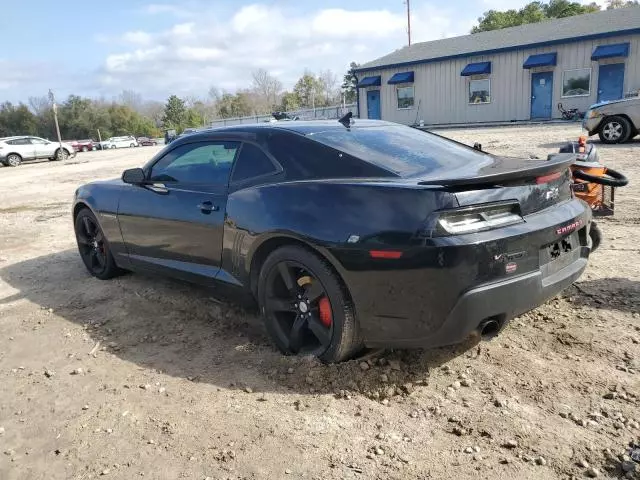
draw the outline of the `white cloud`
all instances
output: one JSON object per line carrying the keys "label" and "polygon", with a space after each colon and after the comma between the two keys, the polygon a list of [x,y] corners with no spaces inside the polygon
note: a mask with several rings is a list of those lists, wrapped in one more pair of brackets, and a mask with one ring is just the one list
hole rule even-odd
{"label": "white cloud", "polygon": [[374,35],[377,37],[383,37],[392,35],[403,30],[406,26],[406,17],[401,14],[395,14],[386,10],[372,11],[349,11],[341,9],[329,9],[318,12],[312,20],[311,25],[314,34],[323,35],[327,35],[333,37],[345,37],[369,35]]}
{"label": "white cloud", "polygon": [[126,32],[121,38],[127,43],[146,45],[151,42],[152,35],[146,32],[140,31],[134,31],[130,32]]}
{"label": "white cloud", "polygon": [[171,32],[176,35],[187,35],[191,34],[195,25],[192,21],[188,23],[184,23],[175,25],[172,29]]}
{"label": "white cloud", "polygon": [[[110,54],[105,60],[99,79],[103,95],[113,94],[122,88],[134,89],[161,98],[173,93],[203,95],[211,85],[231,91],[249,86],[252,71],[260,67],[276,73],[288,89],[305,70],[317,71],[331,69],[340,76],[347,69],[350,61],[365,62],[386,54],[406,44],[406,17],[402,9],[392,12],[387,9],[349,10],[341,8],[319,9],[303,15],[276,5],[253,4],[244,6],[226,16],[214,11],[205,11],[198,17],[190,18],[188,23],[178,23],[166,30],[155,32],[136,30],[123,35],[115,45],[128,44],[130,48]],[[412,17],[414,41],[431,40],[468,32],[474,19],[461,20],[459,13],[444,7],[424,4],[414,8]],[[147,5],[147,11],[157,13],[170,11],[168,5]]]}
{"label": "white cloud", "polygon": [[153,15],[168,14],[178,16],[188,16],[189,14],[188,10],[184,9],[184,8],[169,4],[149,4],[144,6],[142,10],[145,13]]}

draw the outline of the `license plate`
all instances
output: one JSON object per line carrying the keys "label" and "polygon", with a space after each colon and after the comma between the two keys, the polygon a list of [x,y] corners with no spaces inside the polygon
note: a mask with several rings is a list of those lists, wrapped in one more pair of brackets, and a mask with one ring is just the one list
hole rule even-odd
{"label": "license plate", "polygon": [[580,255],[580,250],[581,246],[579,242],[578,232],[575,232],[570,235],[545,246],[540,249],[540,263],[543,276],[550,275],[564,268],[574,262]]}

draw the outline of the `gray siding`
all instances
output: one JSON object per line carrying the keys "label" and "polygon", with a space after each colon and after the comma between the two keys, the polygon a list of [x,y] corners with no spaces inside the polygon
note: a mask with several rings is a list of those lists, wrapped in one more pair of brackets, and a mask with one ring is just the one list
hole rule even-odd
{"label": "gray siding", "polygon": [[[598,65],[608,63],[625,63],[624,93],[640,89],[640,34],[600,39],[541,48],[530,48],[511,52],[463,58],[390,69],[373,70],[359,73],[359,77],[382,75],[382,87],[372,87],[381,90],[381,119],[410,125],[422,120],[429,125],[456,123],[466,123],[526,120],[530,119],[531,70],[523,69],[522,65],[529,55],[554,51],[558,53],[557,66],[539,69],[553,72],[553,90],[552,109],[554,118],[562,118],[556,107],[558,102],[562,102],[565,108],[579,108],[582,112],[597,101]],[[468,104],[468,78],[459,74],[468,63],[492,61],[491,86],[491,104]],[[578,68],[592,68],[590,96],[562,98],[562,81],[563,71]],[[396,86],[386,84],[393,74],[411,70],[415,71],[415,106],[411,109],[398,111],[396,100]],[[599,62],[591,61],[591,54],[598,45],[612,44],[630,42],[629,58],[604,60]],[[360,116],[367,118],[366,96],[365,89],[360,89]]]}

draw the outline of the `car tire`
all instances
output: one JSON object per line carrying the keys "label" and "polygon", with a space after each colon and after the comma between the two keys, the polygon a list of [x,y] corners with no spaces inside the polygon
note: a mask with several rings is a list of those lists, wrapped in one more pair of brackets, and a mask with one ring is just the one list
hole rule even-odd
{"label": "car tire", "polygon": [[600,245],[602,241],[602,233],[598,226],[595,222],[592,222],[589,233],[591,240],[591,252],[594,252]]}
{"label": "car tire", "polygon": [[68,150],[64,148],[62,149],[58,148],[55,152],[54,157],[49,160],[58,161],[68,160],[70,154]]}
{"label": "car tire", "polygon": [[85,266],[91,275],[102,280],[106,280],[121,275],[124,271],[117,266],[110,249],[108,241],[101,228],[94,214],[87,208],[82,208],[76,217],[74,224],[77,243],[80,255]]}
{"label": "car tire", "polygon": [[132,143],[128,146],[131,148],[135,147],[135,144]]}
{"label": "car tire", "polygon": [[612,116],[604,119],[599,128],[598,134],[602,143],[609,144],[623,143],[627,141],[631,135],[632,129],[630,122],[626,118],[618,116]]}
{"label": "car tire", "polygon": [[15,167],[19,166],[22,162],[22,157],[18,154],[13,153],[8,155],[7,156],[4,162],[3,162],[5,166],[11,167]]}
{"label": "car tire", "polygon": [[83,152],[87,152],[89,150],[88,147],[84,146],[81,148],[82,153]]}
{"label": "car tire", "polygon": [[362,348],[356,316],[346,288],[328,263],[307,249],[297,246],[285,246],[275,250],[267,257],[260,270],[258,278],[258,302],[266,328],[277,347],[285,354],[302,354],[315,356],[325,363],[339,362],[350,358]]}

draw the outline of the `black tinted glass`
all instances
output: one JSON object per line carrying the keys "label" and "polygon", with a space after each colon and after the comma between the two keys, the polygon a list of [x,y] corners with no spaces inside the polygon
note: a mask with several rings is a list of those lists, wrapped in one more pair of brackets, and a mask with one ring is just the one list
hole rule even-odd
{"label": "black tinted glass", "polygon": [[234,168],[232,181],[236,182],[268,174],[274,172],[276,168],[269,158],[256,146],[252,144],[246,143],[242,147],[238,159]]}
{"label": "black tinted glass", "polygon": [[177,182],[183,184],[227,184],[235,156],[239,146],[239,142],[202,142],[198,143],[181,145],[167,153],[163,158],[152,167],[150,180],[156,182]]}
{"label": "black tinted glass", "polygon": [[345,153],[329,147],[298,134],[284,133],[275,133],[268,139],[269,152],[278,160],[285,170],[287,179],[343,178],[364,178],[389,176],[393,174],[385,170]]}
{"label": "black tinted glass", "polygon": [[463,169],[470,164],[477,166],[491,163],[492,159],[488,154],[477,151],[435,135],[406,126],[386,126],[382,127],[358,128],[340,130],[334,129],[309,135],[311,138],[391,171],[403,177],[443,170]]}

